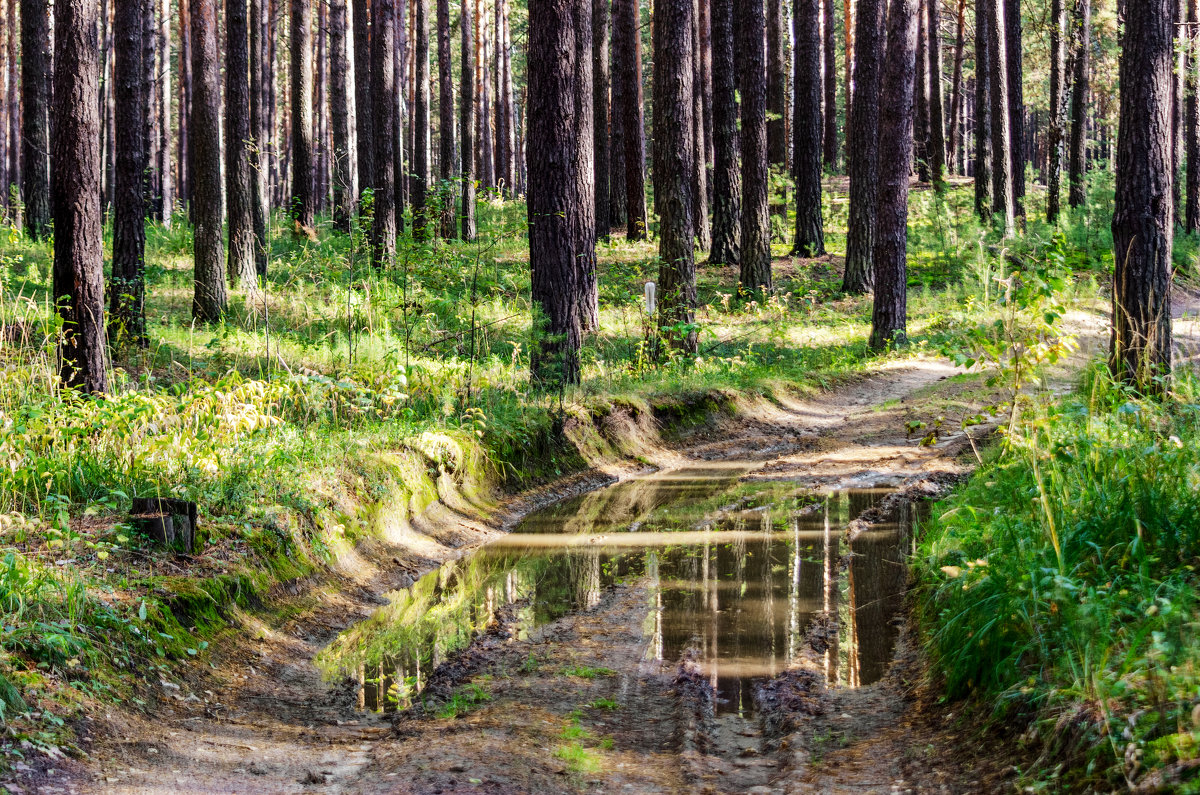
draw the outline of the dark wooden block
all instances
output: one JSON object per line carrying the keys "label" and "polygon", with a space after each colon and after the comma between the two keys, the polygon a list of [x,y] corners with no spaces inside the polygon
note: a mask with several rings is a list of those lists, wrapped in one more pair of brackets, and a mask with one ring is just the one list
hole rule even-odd
{"label": "dark wooden block", "polygon": [[151,538],[158,545],[165,548],[188,553],[193,552],[195,547],[197,520],[197,508],[194,502],[179,499],[150,497],[152,498],[134,498],[131,513],[131,521],[135,529]]}

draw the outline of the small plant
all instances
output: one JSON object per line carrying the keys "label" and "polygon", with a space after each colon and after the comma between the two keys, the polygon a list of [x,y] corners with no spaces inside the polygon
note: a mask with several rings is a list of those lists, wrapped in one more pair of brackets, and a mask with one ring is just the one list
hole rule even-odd
{"label": "small plant", "polygon": [[452,694],[451,698],[438,713],[439,718],[458,718],[468,713],[482,704],[491,700],[491,695],[476,683],[469,683],[466,687]]}
{"label": "small plant", "polygon": [[562,676],[576,677],[586,679],[593,679],[597,677],[606,677],[616,675],[616,671],[605,667],[594,667],[575,665],[570,665],[561,670]]}
{"label": "small plant", "polygon": [[612,699],[602,697],[594,700],[587,705],[593,709],[598,709],[612,711],[619,709],[620,707],[619,703]]}

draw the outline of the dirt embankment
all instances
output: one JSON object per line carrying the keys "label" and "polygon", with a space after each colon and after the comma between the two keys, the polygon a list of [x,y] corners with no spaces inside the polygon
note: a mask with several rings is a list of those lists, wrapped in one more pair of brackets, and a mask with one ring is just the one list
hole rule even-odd
{"label": "dirt embankment", "polygon": [[[110,709],[82,723],[80,733],[91,755],[87,762],[53,763],[54,772],[11,782],[15,787],[45,791],[191,792],[684,791],[842,791],[868,791],[887,778],[886,789],[945,778],[950,792],[976,778],[938,762],[954,750],[943,712],[922,708],[902,665],[878,685],[839,695],[811,678],[799,683],[815,713],[780,727],[750,728],[707,716],[703,686],[688,676],[687,661],[666,674],[642,666],[647,639],[636,619],[644,594],[634,582],[607,590],[598,609],[554,621],[522,641],[499,625],[450,662],[442,675],[449,684],[490,676],[491,700],[462,718],[408,717],[396,723],[359,708],[357,687],[324,683],[312,660],[341,630],[373,613],[391,589],[409,584],[415,576],[498,536],[520,516],[549,502],[643,470],[646,463],[663,468],[727,459],[758,462],[751,479],[784,479],[814,487],[881,485],[934,489],[970,470],[970,441],[958,430],[919,447],[908,423],[943,416],[945,429],[957,429],[956,414],[989,403],[940,362],[905,362],[813,400],[758,405],[753,414],[718,412],[668,444],[651,417],[627,415],[598,430],[605,444],[637,459],[611,457],[591,472],[509,501],[491,521],[471,514],[452,498],[436,503],[414,522],[406,545],[370,540],[325,581],[297,584],[270,613],[240,615],[211,655],[211,667],[194,666],[184,681],[162,682],[143,711]],[[843,779],[821,779],[812,748],[827,731],[862,740],[890,764],[870,764],[873,751],[857,762],[822,751],[823,759],[844,758]],[[570,757],[575,729],[612,746],[599,769]],[[872,724],[834,726],[840,710],[871,715]],[[564,722],[564,715],[604,700],[617,701],[621,709],[587,708]],[[589,678],[569,673],[593,668],[614,672]],[[793,712],[795,699],[779,698],[780,709]]]}

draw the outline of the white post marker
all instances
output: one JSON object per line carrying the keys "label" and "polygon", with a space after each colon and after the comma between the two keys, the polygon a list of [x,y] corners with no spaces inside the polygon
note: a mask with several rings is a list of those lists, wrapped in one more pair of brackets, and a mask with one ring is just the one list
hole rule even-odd
{"label": "white post marker", "polygon": [[656,310],[656,285],[654,281],[650,281],[645,284],[644,290],[645,300],[645,308],[646,314],[652,316]]}

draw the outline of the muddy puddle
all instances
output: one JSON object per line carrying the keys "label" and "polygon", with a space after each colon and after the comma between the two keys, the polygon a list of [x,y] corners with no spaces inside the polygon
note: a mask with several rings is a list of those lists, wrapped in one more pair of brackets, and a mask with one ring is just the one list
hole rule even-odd
{"label": "muddy puddle", "polygon": [[503,614],[520,641],[541,627],[568,614],[596,609],[608,587],[622,583],[644,590],[643,659],[636,674],[666,672],[689,649],[715,690],[717,715],[753,716],[753,682],[780,673],[798,661],[813,621],[828,616],[831,629],[823,656],[824,672],[831,686],[860,687],[881,679],[891,662],[899,629],[913,506],[903,503],[852,541],[844,531],[848,523],[881,501],[888,489],[856,489],[817,495],[788,482],[741,482],[747,468],[729,465],[673,471],[629,481],[553,505],[527,517],[512,533],[428,574],[409,588],[389,595],[390,603],[369,620],[346,631],[318,660],[329,675],[349,675],[358,680],[360,707],[382,713],[406,708],[419,699],[430,672]]}
{"label": "muddy puddle", "polygon": [[826,615],[835,621],[822,664],[830,686],[861,687],[880,680],[892,660],[906,578],[905,559],[911,544],[911,504],[903,503],[855,539],[847,540],[845,526],[882,500],[888,489],[853,489],[817,495],[787,483],[739,483],[745,467],[725,466],[676,471],[617,484],[532,513],[511,534],[430,572],[409,588],[390,594],[390,604],[342,635],[318,660],[328,674],[356,677],[361,709],[382,712],[404,709],[418,699],[429,673],[505,611],[519,641],[559,617],[596,608],[607,586],[634,585],[647,592],[642,630],[646,648],[639,673],[651,674],[671,668],[686,650],[698,651],[697,662],[715,690],[717,715],[752,716],[754,682],[780,673],[797,661],[812,621]]}

